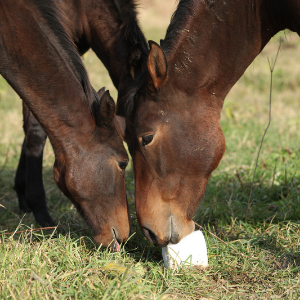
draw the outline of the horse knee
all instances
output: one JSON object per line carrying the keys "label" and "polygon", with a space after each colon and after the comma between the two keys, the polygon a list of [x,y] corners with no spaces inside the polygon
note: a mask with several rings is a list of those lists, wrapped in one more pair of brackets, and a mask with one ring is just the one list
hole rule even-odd
{"label": "horse knee", "polygon": [[26,136],[26,154],[28,155],[39,156],[42,152],[46,141],[47,135],[39,124],[37,124],[27,129]]}

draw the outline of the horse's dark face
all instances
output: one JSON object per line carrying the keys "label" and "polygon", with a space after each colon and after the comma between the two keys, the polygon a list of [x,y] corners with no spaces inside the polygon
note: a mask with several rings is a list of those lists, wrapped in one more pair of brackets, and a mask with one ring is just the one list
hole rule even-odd
{"label": "horse's dark face", "polygon": [[75,205],[83,217],[92,228],[94,232],[94,239],[96,244],[106,246],[116,244],[118,248],[118,243],[123,242],[128,238],[130,231],[130,218],[127,206],[125,184],[125,171],[128,161],[128,156],[123,144],[122,136],[124,136],[125,122],[123,118],[114,115],[114,102],[106,92],[101,99],[99,121],[92,136],[89,137],[83,136],[82,141],[78,146],[73,156],[67,158],[63,168],[56,163],[54,167],[54,177],[57,184],[64,193]]}
{"label": "horse's dark face", "polygon": [[146,85],[137,95],[134,122],[135,133],[133,143],[133,156],[136,186],[136,211],[139,224],[148,240],[158,246],[164,246],[170,242],[177,243],[185,236],[194,231],[194,224],[192,218],[198,204],[204,193],[208,179],[211,173],[217,166],[222,157],[225,150],[225,140],[219,122],[219,114],[205,105],[200,105],[202,99],[194,95],[188,95],[172,83],[172,78],[168,74],[167,62],[163,52],[157,44],[151,44],[151,49],[148,59],[148,76]]}

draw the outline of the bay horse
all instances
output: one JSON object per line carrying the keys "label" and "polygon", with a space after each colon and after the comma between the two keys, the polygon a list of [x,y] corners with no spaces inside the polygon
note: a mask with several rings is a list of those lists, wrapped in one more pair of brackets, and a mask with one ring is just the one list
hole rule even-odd
{"label": "bay horse", "polygon": [[[148,48],[146,41],[137,21],[136,12],[136,5],[134,0],[128,0],[124,1],[118,0],[62,0],[57,3],[60,7],[65,16],[64,21],[70,37],[74,42],[81,56],[91,48],[102,62],[107,69],[112,80],[118,91],[119,105],[122,106],[122,100],[126,94],[128,89],[133,83],[135,78],[141,71],[141,66],[140,62],[146,60]],[[46,141],[47,135],[25,103],[23,103],[23,115],[25,136],[15,179],[15,189],[18,196],[20,211],[27,212],[33,211],[36,221],[42,226],[53,225],[54,223],[49,214],[45,214],[43,218],[39,214],[40,207],[46,208],[46,200],[45,191],[43,186],[42,171],[43,149]]]}
{"label": "bay horse", "polygon": [[[80,57],[63,24],[63,14],[53,0],[12,0],[8,1],[0,1],[0,73],[20,96],[41,125],[49,138],[55,153],[55,160],[53,170],[54,180],[64,195],[70,199],[83,217],[93,230],[95,243],[108,246],[113,240],[116,247],[128,238],[130,230],[130,218],[127,206],[125,184],[124,170],[128,162],[128,156],[122,140],[125,129],[124,119],[115,115],[115,104],[108,91],[100,90],[98,95],[92,88]],[[37,202],[33,211],[37,220],[50,221],[45,203]]]}
{"label": "bay horse", "polygon": [[133,121],[133,130],[131,144],[135,176],[135,195],[137,218],[146,238],[155,245],[162,247],[170,242],[175,244],[195,229],[192,218],[205,191],[208,180],[213,170],[216,169],[225,151],[225,140],[219,121],[224,100],[227,94],[253,60],[276,33],[287,28],[300,34],[300,0],[232,0],[228,1],[202,0],[181,0],[172,18],[164,39],[158,44],[149,40],[150,50],[147,61],[147,68],[133,87],[127,99],[127,111],[122,111]]}

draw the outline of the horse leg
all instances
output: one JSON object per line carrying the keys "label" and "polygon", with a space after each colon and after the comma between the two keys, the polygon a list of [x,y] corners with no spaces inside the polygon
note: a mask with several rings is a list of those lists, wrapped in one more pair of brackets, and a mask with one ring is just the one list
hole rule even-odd
{"label": "horse leg", "polygon": [[18,166],[16,173],[15,180],[15,184],[14,188],[17,194],[18,198],[19,205],[20,211],[26,213],[31,212],[30,208],[28,207],[25,195],[26,185],[26,149],[25,151],[26,145],[26,139],[25,137],[22,146],[21,153]]}
{"label": "horse leg", "polygon": [[[24,173],[25,175],[25,199],[27,206],[33,213],[36,221],[42,226],[53,226],[54,222],[48,212],[46,202],[45,192],[43,184],[42,173],[43,151],[47,136],[39,123],[25,104],[23,103],[24,128],[25,134],[25,138],[22,149],[22,152],[19,165],[23,170],[17,173],[22,175],[24,179]],[[20,203],[20,198],[19,199],[20,209],[24,202]],[[21,159],[25,160],[25,172],[24,171],[24,163]],[[23,201],[24,197],[21,200]]]}

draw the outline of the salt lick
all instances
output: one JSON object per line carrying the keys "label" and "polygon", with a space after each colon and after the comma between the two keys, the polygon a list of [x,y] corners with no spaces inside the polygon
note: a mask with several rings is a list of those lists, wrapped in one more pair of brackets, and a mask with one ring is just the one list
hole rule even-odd
{"label": "salt lick", "polygon": [[174,244],[170,243],[165,247],[162,248],[162,254],[165,268],[169,269],[173,269],[178,268],[184,266],[191,266],[195,265],[200,266],[208,266],[208,262],[207,249],[205,239],[201,231],[194,231],[189,235],[183,238],[178,244]]}

